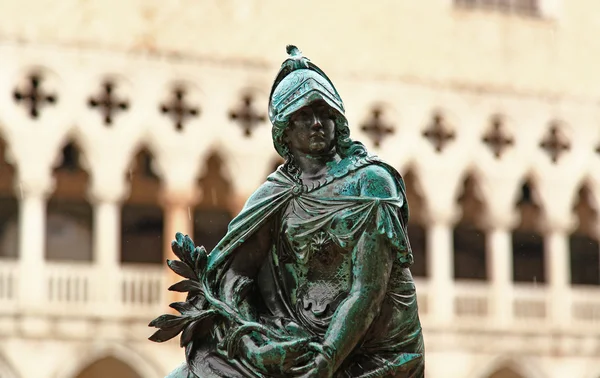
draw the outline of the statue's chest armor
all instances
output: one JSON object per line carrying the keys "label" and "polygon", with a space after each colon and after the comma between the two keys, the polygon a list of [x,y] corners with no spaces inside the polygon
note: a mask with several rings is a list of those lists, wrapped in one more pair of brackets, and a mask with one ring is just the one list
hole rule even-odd
{"label": "statue's chest armor", "polygon": [[279,262],[283,269],[288,290],[290,303],[302,317],[310,324],[319,323],[331,317],[339,304],[348,294],[352,281],[352,252],[350,247],[343,248],[333,241],[329,234],[336,232],[335,228],[344,226],[344,222],[339,220],[344,217],[343,212],[333,215],[333,220],[314,227],[301,227],[305,222],[309,223],[314,214],[312,210],[300,205],[292,200],[283,213],[280,234],[282,238],[282,247],[280,251]]}

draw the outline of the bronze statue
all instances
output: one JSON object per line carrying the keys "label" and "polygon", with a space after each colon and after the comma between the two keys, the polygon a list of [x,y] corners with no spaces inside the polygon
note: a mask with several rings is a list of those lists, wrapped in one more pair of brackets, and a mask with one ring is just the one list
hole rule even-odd
{"label": "bronze statue", "polygon": [[271,90],[269,109],[274,147],[285,161],[249,199],[240,213],[229,225],[228,232],[209,254],[201,247],[196,247],[189,237],[177,234],[172,246],[179,260],[168,261],[169,267],[187,279],[174,285],[169,290],[188,293],[186,302],[170,304],[182,315],[165,314],[149,324],[160,329],[149,338],[160,343],[181,334],[181,347],[185,346],[186,362],[170,374],[168,378],[223,377],[424,377],[424,347],[417,306],[415,287],[409,268],[413,258],[407,235],[408,208],[403,180],[395,169],[368,153],[364,145],[351,139],[342,100],[328,77],[293,46],[287,46],[289,57],[282,65]]}

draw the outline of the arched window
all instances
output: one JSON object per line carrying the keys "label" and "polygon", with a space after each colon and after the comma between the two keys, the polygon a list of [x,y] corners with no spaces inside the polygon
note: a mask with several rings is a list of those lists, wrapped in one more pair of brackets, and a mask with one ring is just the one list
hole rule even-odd
{"label": "arched window", "polygon": [[541,230],[542,214],[541,205],[534,188],[531,180],[526,180],[521,187],[520,197],[516,205],[521,217],[520,224],[512,231],[513,269],[513,280],[516,282],[527,282],[546,283],[545,270],[544,239]]}
{"label": "arched window", "polygon": [[498,370],[489,376],[489,378],[526,378],[514,371],[513,369],[506,367],[507,368],[502,368]]}
{"label": "arched window", "polygon": [[475,177],[469,174],[464,181],[462,192],[457,200],[462,209],[462,216],[459,222],[455,226],[453,233],[454,261],[454,278],[459,279],[487,280],[486,243],[486,233],[483,226],[483,221],[485,213],[485,207],[477,187]]}
{"label": "arched window", "polygon": [[126,263],[147,263],[160,264],[164,263],[163,256],[163,210],[159,205],[158,198],[160,187],[160,181],[152,167],[152,156],[148,150],[142,148],[135,157],[129,172],[128,177],[131,186],[130,195],[123,205],[121,212],[121,262]]}
{"label": "arched window", "polygon": [[418,277],[428,277],[426,241],[426,230],[425,203],[416,174],[413,169],[409,169],[403,176],[407,193],[407,199],[409,206],[409,212],[408,235],[414,258],[414,262],[410,269],[413,276]]}
{"label": "arched window", "polygon": [[233,194],[233,189],[229,179],[224,172],[223,160],[216,152],[208,156],[204,173],[200,178],[198,182],[201,189],[202,196],[200,201],[194,211],[194,241],[196,245],[203,245],[209,252],[217,244],[227,231],[228,225],[232,218],[230,210],[230,204]]}
{"label": "arched window", "polygon": [[77,378],[104,378],[108,377],[129,378],[142,378],[132,367],[118,359],[111,357],[106,357],[95,362],[86,367],[74,377]]}
{"label": "arched window", "polygon": [[82,167],[81,153],[74,141],[68,141],[61,151],[58,164],[54,170],[56,186],[54,191],[48,201],[47,206],[45,255],[47,260],[56,261],[92,261],[92,208],[86,198],[89,179],[89,175]]}
{"label": "arched window", "polygon": [[6,150],[6,145],[3,139],[0,138],[0,258],[16,258],[18,254],[18,201],[14,191],[14,181],[15,177],[14,168],[5,160]]}
{"label": "arched window", "polygon": [[579,221],[577,229],[569,237],[570,255],[571,283],[575,285],[600,285],[600,250],[598,234],[598,216],[597,207],[589,187],[584,185],[580,188],[574,210]]}

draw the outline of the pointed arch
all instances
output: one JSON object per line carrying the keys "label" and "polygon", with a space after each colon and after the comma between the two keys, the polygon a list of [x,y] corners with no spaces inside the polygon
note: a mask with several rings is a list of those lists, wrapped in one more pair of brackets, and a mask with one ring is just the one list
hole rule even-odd
{"label": "pointed arch", "polygon": [[584,180],[577,189],[574,196],[572,208],[578,220],[577,225],[574,232],[588,236],[588,237],[597,239],[600,237],[598,228],[600,212],[598,204],[598,200],[594,195],[591,182],[588,180]]}
{"label": "pointed arch", "polygon": [[[475,369],[474,373],[468,376],[475,378],[547,378],[546,374],[538,367],[529,361],[519,358],[514,357],[498,356],[483,362]],[[508,375],[507,377],[502,377],[503,372],[505,374],[513,374],[513,376]]]}
{"label": "pointed arch", "polygon": [[123,378],[142,378],[133,368],[126,363],[116,358],[109,356],[110,357],[105,357],[94,362],[83,369],[77,374],[76,378],[101,378],[109,376]]}
{"label": "pointed arch", "polygon": [[462,191],[457,198],[457,202],[462,210],[461,218],[455,226],[453,231],[454,271],[455,279],[488,280],[487,264],[486,241],[486,228],[485,224],[486,214],[486,205],[480,190],[476,174],[472,171],[468,171],[464,176]]}
{"label": "pointed arch", "polygon": [[526,378],[516,372],[512,368],[508,367],[504,367],[497,370],[488,377],[490,378]]}
{"label": "pointed arch", "polygon": [[194,239],[196,243],[202,245],[210,251],[225,234],[227,230],[227,227],[232,218],[231,203],[233,196],[233,186],[231,181],[226,172],[224,160],[218,152],[213,151],[208,155],[206,159],[204,172],[198,181],[202,194],[200,202],[195,206],[193,215],[194,225]]}
{"label": "pointed arch", "polygon": [[202,175],[198,180],[202,193],[199,207],[210,208],[228,208],[233,192],[233,188],[230,177],[227,174],[224,159],[218,152],[213,151],[207,155]]}
{"label": "pointed arch", "polygon": [[600,286],[600,247],[598,229],[598,215],[599,215],[597,203],[593,195],[589,182],[583,182],[577,192],[573,207],[574,213],[578,221],[577,226],[569,236],[571,284],[578,285],[589,285]]}
{"label": "pointed arch", "polygon": [[410,217],[409,221],[424,224],[426,224],[428,220],[427,211],[427,202],[418,175],[417,167],[411,164],[406,167],[402,176],[405,184],[408,204],[409,204],[410,213]]}
{"label": "pointed arch", "polygon": [[541,201],[539,197],[533,176],[528,176],[522,181],[515,205],[520,215],[519,224],[512,230],[513,282],[533,283],[545,283],[546,279],[545,243],[543,235],[544,223],[544,215]]}
{"label": "pointed arch", "polygon": [[19,208],[18,199],[14,191],[15,181],[15,168],[7,160],[9,146],[0,135],[0,258],[16,258],[18,255],[18,226]]}
{"label": "pointed arch", "polygon": [[131,186],[129,195],[125,202],[135,204],[157,204],[160,190],[160,179],[154,159],[154,155],[152,151],[149,147],[142,145],[136,150],[131,159],[127,173],[127,178]]}
{"label": "pointed arch", "polygon": [[133,156],[127,174],[127,178],[130,184],[130,194],[123,204],[121,211],[121,263],[142,263],[163,264],[163,230],[164,220],[163,211],[159,202],[159,196],[161,188],[161,182],[157,173],[152,152],[147,146],[141,146]]}
{"label": "pointed arch", "polygon": [[2,138],[0,133],[0,194],[4,196],[14,195],[14,187],[15,171],[15,167],[7,161],[9,147],[7,142]]}
{"label": "pointed arch", "polygon": [[82,149],[74,138],[69,137],[64,142],[60,151],[57,155],[54,166],[55,189],[48,201],[46,211],[47,211],[45,255],[47,260],[67,260],[92,261],[93,209],[87,198],[87,193],[89,182],[89,173],[84,169]]}
{"label": "pointed arch", "polygon": [[165,375],[158,366],[153,363],[151,358],[145,356],[141,353],[126,346],[114,343],[107,344],[91,345],[85,350],[79,351],[74,355],[80,358],[75,358],[71,355],[67,357],[64,363],[58,365],[59,369],[53,374],[52,378],[78,378],[80,373],[85,371],[88,367],[92,367],[95,363],[103,361],[115,362],[125,365],[129,370],[141,378],[161,378]]}
{"label": "pointed arch", "polygon": [[417,175],[416,170],[414,166],[408,165],[403,176],[406,189],[406,194],[409,207],[409,214],[408,235],[414,258],[414,262],[411,268],[411,273],[416,277],[428,277],[426,234],[427,217],[426,214],[426,203]]}

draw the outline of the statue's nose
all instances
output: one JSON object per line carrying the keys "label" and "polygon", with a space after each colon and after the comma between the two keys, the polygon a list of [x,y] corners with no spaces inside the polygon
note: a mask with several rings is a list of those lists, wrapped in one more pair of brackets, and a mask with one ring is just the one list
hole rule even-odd
{"label": "statue's nose", "polygon": [[323,127],[321,120],[316,114],[313,114],[313,119],[311,128],[316,129],[322,129]]}

